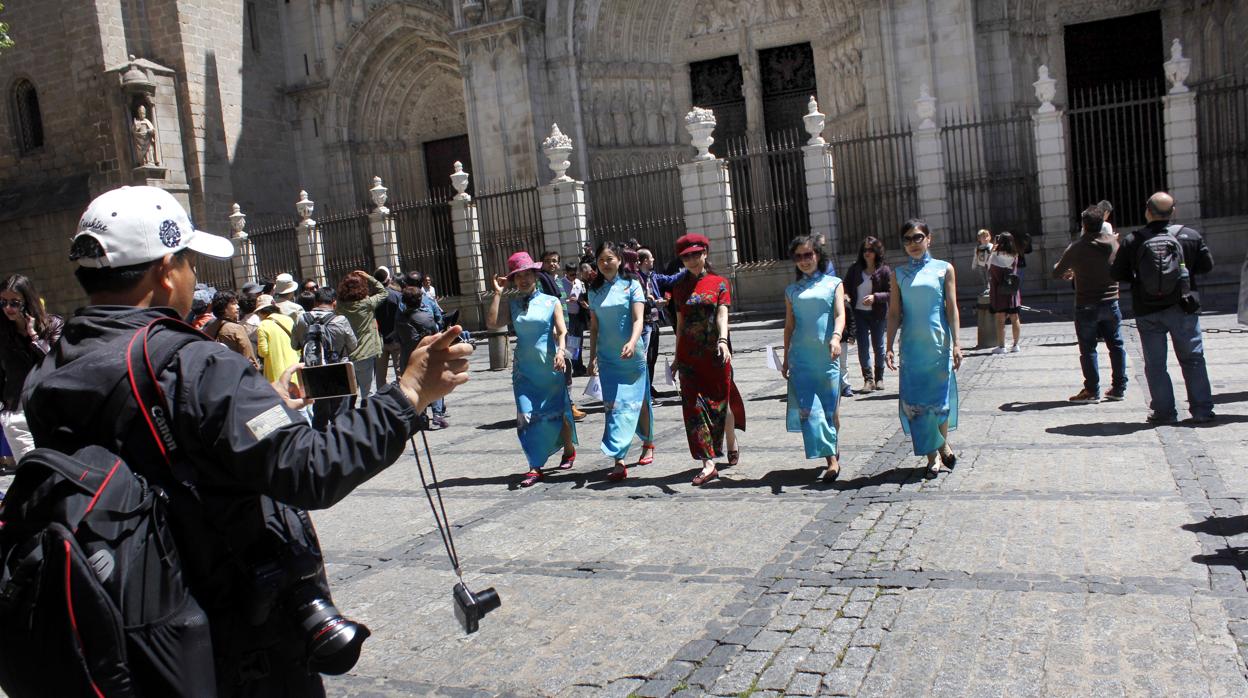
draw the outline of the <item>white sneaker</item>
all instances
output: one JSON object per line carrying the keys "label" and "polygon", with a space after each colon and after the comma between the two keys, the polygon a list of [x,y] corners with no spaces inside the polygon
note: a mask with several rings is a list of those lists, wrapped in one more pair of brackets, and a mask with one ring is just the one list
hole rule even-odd
{"label": "white sneaker", "polygon": [[1018,344],[1014,344],[1010,349],[1010,353],[1016,353],[1020,352],[1020,348]]}
{"label": "white sneaker", "polygon": [[1006,353],[1006,349],[1002,346],[997,346],[999,347],[994,348],[992,352],[994,355]]}

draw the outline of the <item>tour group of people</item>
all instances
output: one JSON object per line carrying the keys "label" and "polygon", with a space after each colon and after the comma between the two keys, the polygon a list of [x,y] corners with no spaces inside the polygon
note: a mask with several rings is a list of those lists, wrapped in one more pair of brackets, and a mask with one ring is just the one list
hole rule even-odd
{"label": "tour group of people", "polygon": [[[582,285],[567,299],[547,277],[560,269],[556,252],[541,255],[555,264],[536,262],[526,250],[510,255],[506,274],[493,277],[493,296],[486,318],[489,328],[507,327],[516,338],[513,380],[518,436],[529,468],[520,483],[525,488],[542,480],[551,457],[559,452],[558,470],[574,468],[578,440],[570,386],[570,353],[581,345],[569,340],[568,317],[574,310],[588,315],[588,371],[605,407],[601,451],[614,462],[607,480],[625,480],[630,464],[647,465],[654,460],[653,361],[658,346],[651,309],[670,308],[676,347],[670,370],[678,382],[688,451],[701,468],[691,482],[698,487],[719,477],[719,468],[738,464],[741,457],[736,432],[746,428],[745,406],[734,380],[730,321],[731,285],[710,263],[711,241],[694,232],[676,240],[674,252],[683,267],[672,275],[655,272],[652,251],[638,245],[604,240],[586,261],[590,274],[577,273]],[[807,459],[824,459],[820,480],[833,481],[839,476],[838,408],[843,389],[843,342],[852,317],[865,391],[883,389],[886,368],[899,371],[899,415],[917,455],[926,457],[930,475],[957,464],[947,433],[957,425],[956,370],[961,363],[955,273],[951,264],[931,258],[932,234],[923,220],[907,220],[900,233],[907,260],[894,271],[885,261],[882,241],[868,237],[845,278],[838,277],[820,239],[806,234],[793,239],[788,248],[795,280],[787,287],[782,372],[788,382],[786,428],[801,435]],[[509,283],[516,288],[503,319],[500,303]],[[635,462],[628,455],[637,443],[641,446]]]}

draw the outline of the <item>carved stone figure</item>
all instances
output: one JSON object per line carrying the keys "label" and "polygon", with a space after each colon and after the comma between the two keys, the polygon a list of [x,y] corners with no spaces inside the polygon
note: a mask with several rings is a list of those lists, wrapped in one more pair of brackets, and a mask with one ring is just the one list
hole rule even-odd
{"label": "carved stone figure", "polygon": [[663,88],[661,107],[659,109],[662,128],[663,143],[669,144],[673,144],[677,142],[677,132],[679,124],[674,107],[670,86]]}
{"label": "carved stone figure", "polygon": [[646,128],[646,144],[656,145],[663,143],[661,129],[662,125],[658,102],[653,87],[646,87],[643,105]]}
{"label": "carved stone figure", "polygon": [[145,105],[138,105],[132,128],[134,140],[134,149],[136,166],[159,166],[159,160],[156,129],[154,125],[147,117],[147,111]]}
{"label": "carved stone figure", "polygon": [[642,145],[646,144],[646,126],[644,112],[643,114],[636,90],[630,89],[628,93],[628,107],[630,127],[630,140],[633,145]]}
{"label": "carved stone figure", "polygon": [[629,124],[629,113],[626,98],[622,90],[615,94],[612,106],[612,114],[614,121],[616,137],[616,144],[621,147],[630,145]]}
{"label": "carved stone figure", "polygon": [[739,13],[738,0],[700,0],[694,9],[691,36],[697,36],[725,31],[735,27]]}
{"label": "carved stone figure", "polygon": [[604,90],[599,89],[594,100],[594,117],[597,121],[597,127],[598,145],[605,147],[612,147],[615,143],[614,119],[611,113],[608,97]]}

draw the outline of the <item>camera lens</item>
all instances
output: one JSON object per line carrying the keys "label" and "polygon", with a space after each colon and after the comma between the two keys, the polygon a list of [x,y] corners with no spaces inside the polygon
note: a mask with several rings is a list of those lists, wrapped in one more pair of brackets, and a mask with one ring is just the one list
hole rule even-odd
{"label": "camera lens", "polygon": [[498,594],[494,588],[490,587],[477,592],[474,596],[477,603],[480,609],[479,615],[483,617],[490,612],[501,607],[501,600]]}
{"label": "camera lens", "polygon": [[319,673],[334,675],[342,674],[350,670],[358,660],[363,643],[371,634],[367,627],[343,617],[335,606],[327,600],[314,596],[315,590],[307,589],[312,593],[297,602],[293,615],[303,631],[308,643],[309,668]]}

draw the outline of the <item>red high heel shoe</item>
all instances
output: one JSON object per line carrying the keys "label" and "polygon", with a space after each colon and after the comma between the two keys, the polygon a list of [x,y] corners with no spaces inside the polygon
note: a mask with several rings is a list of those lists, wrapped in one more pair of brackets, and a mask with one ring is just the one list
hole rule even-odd
{"label": "red high heel shoe", "polygon": [[640,458],[636,465],[651,465],[654,461],[655,446],[652,444],[644,444],[642,451],[649,449],[650,455]]}
{"label": "red high heel shoe", "polygon": [[700,486],[714,479],[718,478],[719,474],[717,469],[713,468],[710,472],[705,474],[700,474],[692,479],[692,484],[696,486]]}
{"label": "red high heel shoe", "polygon": [[558,466],[559,469],[564,470],[571,469],[574,465],[576,458],[576,452],[574,449],[570,455],[565,455]]}
{"label": "red high heel shoe", "polygon": [[611,481],[624,481],[627,477],[627,468],[621,464],[615,467],[618,468],[614,470],[607,475],[607,479]]}
{"label": "red high heel shoe", "polygon": [[525,478],[520,482],[520,487],[525,488],[530,487],[538,483],[544,475],[539,471],[534,470],[527,473]]}

